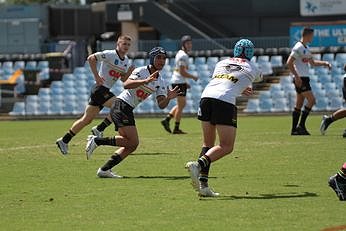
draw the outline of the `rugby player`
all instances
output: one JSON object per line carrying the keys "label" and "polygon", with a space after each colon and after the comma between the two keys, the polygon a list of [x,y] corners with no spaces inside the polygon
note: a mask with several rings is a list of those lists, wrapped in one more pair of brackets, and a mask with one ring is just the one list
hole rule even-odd
{"label": "rugby player", "polygon": [[[315,104],[315,98],[311,90],[309,75],[309,64],[312,66],[322,66],[326,67],[331,68],[331,64],[326,61],[322,61],[314,60],[312,55],[309,49],[308,44],[312,42],[314,29],[305,27],[303,30],[301,40],[295,44],[289,57],[287,61],[287,65],[292,74],[294,78],[293,82],[294,82],[297,95],[296,96],[296,104],[294,110],[292,114],[292,124],[291,135],[310,135],[306,128],[305,124],[308,116],[312,108]],[[304,110],[301,112],[305,99],[307,100],[307,104],[304,106]]]}
{"label": "rugby player", "polygon": [[[135,68],[129,65],[129,60],[126,54],[131,46],[131,38],[126,35],[121,35],[116,42],[116,50],[107,50],[90,55],[87,59],[96,82],[92,89],[88,104],[82,117],[73,123],[72,127],[69,130],[63,137],[57,139],[56,143],[62,154],[64,155],[68,154],[68,144],[72,138],[93,120],[105,106],[110,108],[115,98],[114,94],[110,90],[116,81],[119,79],[124,82]],[[92,128],[92,133],[97,136],[102,136],[102,131],[112,123],[109,115],[99,126]],[[99,71],[97,69],[97,62],[101,63]]]}
{"label": "rugby player", "polygon": [[[237,116],[236,97],[242,94],[247,95],[251,95],[253,91],[251,86],[253,82],[261,81],[262,77],[261,73],[254,64],[250,61],[254,54],[254,45],[249,39],[241,39],[235,44],[234,51],[234,57],[223,60],[217,63],[211,80],[204,90],[201,97],[198,113],[198,119],[201,120],[203,135],[203,144],[201,152],[197,161],[188,162],[185,167],[189,171],[192,181],[192,186],[199,194],[199,196],[214,197],[220,194],[215,192],[208,186],[208,177],[211,164],[221,158],[233,151],[236,136],[237,120]],[[218,134],[219,140],[219,144],[215,145],[216,133]]]}
{"label": "rugby player", "polygon": [[149,52],[150,61],[150,65],[136,68],[124,83],[125,90],[116,98],[110,112],[111,117],[119,134],[118,136],[108,137],[103,138],[91,135],[88,139],[86,150],[87,159],[90,159],[93,152],[97,147],[101,145],[116,146],[120,147],[103,166],[98,169],[97,176],[101,178],[119,178],[120,176],[112,172],[112,168],[117,165],[136,149],[139,144],[139,140],[133,112],[134,108],[154,92],[158,106],[162,109],[166,107],[171,99],[176,98],[179,92],[178,86],[171,90],[169,88],[165,83],[159,72],[164,67],[166,58],[166,51],[160,47],[155,47]]}
{"label": "rugby player", "polygon": [[178,51],[175,57],[175,67],[172,78],[171,83],[172,81],[172,88],[179,87],[180,93],[177,98],[177,105],[173,107],[165,119],[161,121],[161,123],[167,132],[172,133],[170,126],[170,121],[174,116],[175,122],[175,126],[172,134],[187,134],[180,129],[180,123],[183,110],[186,104],[186,95],[188,86],[187,79],[192,79],[197,81],[198,77],[193,75],[189,73],[188,74],[189,58],[188,52],[192,50],[192,40],[190,35],[186,35],[181,38],[181,50]]}

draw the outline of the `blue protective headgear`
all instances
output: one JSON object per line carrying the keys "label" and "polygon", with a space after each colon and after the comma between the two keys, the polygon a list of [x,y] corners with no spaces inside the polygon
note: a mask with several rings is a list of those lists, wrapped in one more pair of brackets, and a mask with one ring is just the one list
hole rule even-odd
{"label": "blue protective headgear", "polygon": [[246,39],[241,39],[235,44],[234,49],[234,57],[241,57],[243,53],[246,58],[246,59],[251,60],[254,54],[254,45],[250,40]]}
{"label": "blue protective headgear", "polygon": [[164,48],[160,47],[154,47],[149,53],[150,64],[153,66],[154,66],[154,60],[156,56],[160,54],[165,54],[163,55],[167,56],[166,50]]}

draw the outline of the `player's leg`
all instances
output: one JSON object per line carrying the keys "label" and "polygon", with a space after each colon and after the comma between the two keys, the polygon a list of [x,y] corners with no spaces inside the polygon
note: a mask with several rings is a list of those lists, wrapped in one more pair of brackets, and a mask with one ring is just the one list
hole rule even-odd
{"label": "player's leg", "polygon": [[64,136],[58,139],[57,139],[56,143],[62,154],[66,155],[67,153],[68,155],[68,144],[75,135],[79,132],[86,126],[91,123],[93,119],[97,116],[100,110],[99,106],[88,105],[87,106],[84,113],[82,117],[73,123],[72,127],[69,130]]}
{"label": "player's leg", "polygon": [[[130,154],[135,151],[138,146],[139,142],[137,130],[135,126],[128,126],[120,128],[119,129],[119,136],[115,136],[114,138],[114,142],[111,144],[114,146],[118,146],[122,147],[118,149],[102,167],[98,170],[97,175],[101,177],[105,175],[107,175],[107,173],[111,172],[111,169],[117,165],[123,160]],[[108,145],[103,141],[101,141],[105,138],[96,138],[95,142],[99,145]]]}
{"label": "player's leg", "polygon": [[331,124],[337,120],[341,119],[342,118],[346,117],[346,109],[340,109],[336,111],[331,115],[329,116],[325,115],[323,116],[321,124],[320,129],[321,134],[324,135],[325,133],[325,132],[329,126]]}
{"label": "player's leg", "polygon": [[334,190],[340,200],[342,201],[346,200],[346,163],[344,163],[340,170],[335,175],[331,176],[328,182],[329,186]]}
{"label": "player's leg", "polygon": [[[103,132],[110,124],[111,126],[112,121],[111,116],[108,114],[106,118],[99,124],[98,125],[93,127],[91,131],[92,131],[92,134],[96,136],[101,137],[103,136]],[[110,108],[112,107],[112,103],[113,103],[116,97],[114,95],[113,97],[107,100],[103,105],[104,106]]]}
{"label": "player's leg", "polygon": [[173,132],[173,134],[186,134],[180,128],[180,123],[182,115],[183,110],[186,104],[186,97],[184,96],[178,96],[177,99],[177,107],[176,112],[174,116],[175,120],[175,126]]}
{"label": "player's leg", "polygon": [[302,95],[307,99],[307,103],[304,108],[304,109],[301,114],[300,122],[299,123],[300,133],[303,135],[310,135],[306,128],[306,121],[309,114],[313,106],[315,105],[316,101],[314,96],[312,92],[313,91],[306,91],[301,93],[303,94]]}
{"label": "player's leg", "polygon": [[[202,124],[203,138],[203,144],[199,157],[200,158],[206,154],[209,150],[210,148],[214,147],[216,136],[216,126],[211,124],[208,122],[202,121],[201,126]],[[208,187],[208,182],[209,172],[210,166],[203,169],[201,169],[199,178],[200,184],[201,188]]]}
{"label": "player's leg", "polygon": [[296,98],[296,102],[294,110],[292,113],[292,124],[291,135],[299,135],[297,128],[299,120],[301,113],[301,109],[303,105],[305,99],[303,95],[297,91]]}
{"label": "player's leg", "polygon": [[164,128],[167,132],[172,133],[171,129],[170,128],[170,120],[174,117],[175,113],[176,115],[177,105],[173,107],[170,112],[166,115],[165,119],[161,120],[161,123]]}

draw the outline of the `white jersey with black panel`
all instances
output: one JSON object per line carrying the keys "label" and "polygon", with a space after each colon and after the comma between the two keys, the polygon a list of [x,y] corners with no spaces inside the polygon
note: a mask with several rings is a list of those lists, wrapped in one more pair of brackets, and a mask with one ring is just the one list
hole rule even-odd
{"label": "white jersey with black panel", "polygon": [[180,67],[183,66],[187,68],[188,70],[189,62],[189,58],[188,54],[184,51],[183,50],[179,50],[176,55],[175,58],[175,67],[171,81],[174,84],[181,84],[186,83],[186,78],[181,75],[179,71]]}
{"label": "white jersey with black panel", "polygon": [[105,51],[98,52],[94,54],[97,60],[97,61],[101,62],[101,64],[99,70],[99,74],[104,80],[103,86],[104,86],[110,89],[118,79],[127,72],[129,65],[129,60],[127,56],[124,57],[124,59],[121,59],[118,54],[116,50],[103,50]]}
{"label": "white jersey with black panel", "polygon": [[[134,108],[152,94],[154,93],[156,97],[161,95],[166,96],[167,96],[167,91],[168,87],[161,75],[159,74],[158,79],[147,84],[145,84],[133,89],[125,89],[117,98],[121,99],[127,103],[132,107]],[[149,66],[143,66],[135,69],[130,76],[129,79],[138,80],[140,80],[147,79],[151,74],[149,70]]]}
{"label": "white jersey with black panel", "polygon": [[204,90],[202,94],[201,98],[212,98],[220,100],[235,105],[236,101],[236,97],[240,95],[246,88],[252,85],[252,82],[257,82],[262,80],[262,74],[254,64],[246,59],[238,58],[228,58],[217,63],[213,74],[212,78]]}
{"label": "white jersey with black panel", "polygon": [[297,42],[293,48],[292,49],[290,56],[292,56],[295,60],[294,65],[295,69],[301,78],[302,77],[308,77],[309,75],[309,61],[313,58],[308,46],[306,46],[301,42]]}

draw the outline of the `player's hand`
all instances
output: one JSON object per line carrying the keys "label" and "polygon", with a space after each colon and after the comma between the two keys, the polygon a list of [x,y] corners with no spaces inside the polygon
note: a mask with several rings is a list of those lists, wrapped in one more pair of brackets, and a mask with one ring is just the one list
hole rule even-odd
{"label": "player's hand", "polygon": [[247,87],[242,93],[242,95],[249,96],[253,95],[254,91],[253,90],[251,87]]}
{"label": "player's hand", "polygon": [[176,98],[178,95],[179,93],[180,95],[180,90],[178,86],[176,86],[176,87],[172,89],[172,90],[168,88],[167,93],[167,97],[169,100],[172,99]]}
{"label": "player's hand", "polygon": [[325,62],[325,67],[327,67],[330,71],[332,69],[332,65],[328,62]]}
{"label": "player's hand", "polygon": [[136,67],[133,65],[131,65],[128,69],[127,73],[126,73],[128,76],[132,74],[131,73],[135,70]]}
{"label": "player's hand", "polygon": [[192,79],[195,81],[199,80],[197,79],[199,78],[195,76],[194,75]]}
{"label": "player's hand", "polygon": [[150,75],[147,79],[145,79],[144,83],[147,84],[156,80],[157,80],[158,76],[159,76],[159,72],[157,71],[156,71]]}
{"label": "player's hand", "polygon": [[95,77],[96,84],[99,86],[103,85],[104,81],[104,79],[98,75],[98,76]]}
{"label": "player's hand", "polygon": [[300,77],[298,76],[297,75],[294,79],[294,83],[297,88],[300,88],[302,85],[302,81]]}

